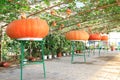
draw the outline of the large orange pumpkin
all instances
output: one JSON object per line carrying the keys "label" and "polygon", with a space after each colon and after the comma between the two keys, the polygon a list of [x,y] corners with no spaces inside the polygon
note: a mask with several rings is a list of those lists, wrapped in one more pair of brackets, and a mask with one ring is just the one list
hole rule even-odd
{"label": "large orange pumpkin", "polygon": [[71,40],[88,40],[89,36],[89,34],[83,30],[72,30],[74,31],[70,31],[65,34],[66,38],[66,39]]}
{"label": "large orange pumpkin", "polygon": [[46,21],[38,18],[28,18],[30,19],[25,19],[15,20],[12,22],[7,26],[6,31],[7,35],[11,38],[17,39],[20,38],[43,38],[47,35],[49,31],[49,27]]}
{"label": "large orange pumpkin", "polygon": [[101,40],[101,35],[98,33],[93,33],[95,34],[90,34],[89,39],[90,40]]}
{"label": "large orange pumpkin", "polygon": [[101,37],[101,40],[105,41],[108,40],[108,36],[104,35]]}

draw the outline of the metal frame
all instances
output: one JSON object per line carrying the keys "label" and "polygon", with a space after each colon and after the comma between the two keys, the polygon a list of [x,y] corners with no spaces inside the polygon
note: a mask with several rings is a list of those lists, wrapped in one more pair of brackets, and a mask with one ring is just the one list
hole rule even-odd
{"label": "metal frame", "polygon": [[[19,40],[21,44],[20,48],[21,48],[20,62],[20,80],[23,80],[23,66],[26,65],[28,65],[23,63],[28,61],[24,61],[24,49],[25,41],[29,41],[27,40],[20,40],[19,38]],[[43,64],[44,77],[46,80],[46,70],[44,60],[44,40],[39,39],[41,40],[37,39],[36,41],[39,41],[40,43],[40,45],[42,49],[42,59],[39,61],[33,61],[30,63],[36,63],[34,64],[39,63]],[[35,41],[35,40],[34,40],[34,41]]]}
{"label": "metal frame", "polygon": [[[95,49],[96,51],[95,43],[98,42],[99,44],[100,40],[89,40],[89,46],[90,46],[90,42],[93,42],[94,46],[93,51],[90,51],[90,47],[89,49],[89,56],[91,53],[90,52],[94,52],[91,54],[95,55]],[[101,49],[99,45],[98,50],[99,50],[98,54],[100,57],[101,51],[100,53]]]}
{"label": "metal frame", "polygon": [[[74,53],[75,49],[74,51],[75,47],[75,43],[74,45],[75,41],[82,41],[83,42],[85,40],[73,40],[72,43],[72,49],[71,50],[72,54],[71,58],[71,62],[72,64],[74,60],[74,56],[83,56],[84,58],[84,62],[86,62],[86,58],[85,51],[82,52],[84,53],[82,54],[76,54]],[[83,48],[83,50],[85,50],[86,49],[84,45]],[[82,46],[84,43],[81,45]]]}

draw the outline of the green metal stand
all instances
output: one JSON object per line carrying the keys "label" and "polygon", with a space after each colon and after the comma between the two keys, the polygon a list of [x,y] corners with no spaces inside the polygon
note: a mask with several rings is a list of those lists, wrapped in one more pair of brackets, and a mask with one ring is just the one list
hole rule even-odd
{"label": "green metal stand", "polygon": [[[25,45],[25,41],[23,40],[20,41],[21,44],[21,55],[20,55],[20,80],[23,80],[23,66],[28,64],[24,64],[24,62],[27,62],[27,61],[24,61],[24,45]],[[43,64],[44,77],[46,79],[46,69],[45,69],[45,63],[44,63],[44,41],[43,40],[39,41],[40,42],[40,45],[42,49],[42,53],[41,54],[42,55],[42,59],[40,61],[32,61],[31,63],[35,63],[36,64],[36,63],[40,63]],[[30,64],[30,63],[29,64]]]}
{"label": "green metal stand", "polygon": [[71,57],[72,55],[71,59],[71,63],[75,62],[74,61],[74,57],[77,56],[83,56],[84,58],[84,62],[86,62],[86,58],[85,51],[85,46],[83,46],[84,43],[81,45],[83,50],[83,54],[74,54],[75,48],[75,41],[72,41],[72,49],[71,50],[72,54]]}
{"label": "green metal stand", "polygon": [[108,41],[104,40],[106,41],[103,40],[102,42],[102,46],[104,46],[104,52],[106,49],[106,52],[108,52],[108,48],[109,50],[108,46],[109,48]]}
{"label": "green metal stand", "polygon": [[[91,40],[89,41],[89,45],[90,47],[90,42],[93,42],[93,49],[90,51],[91,48],[89,48],[89,54],[91,54],[92,53],[94,56],[96,52],[96,49],[100,50],[98,52],[99,57],[101,53],[100,54],[101,48],[102,47],[98,46],[97,49],[95,44],[96,42],[100,43],[100,41],[98,40]],[[90,53],[90,52],[91,52],[91,53]]]}

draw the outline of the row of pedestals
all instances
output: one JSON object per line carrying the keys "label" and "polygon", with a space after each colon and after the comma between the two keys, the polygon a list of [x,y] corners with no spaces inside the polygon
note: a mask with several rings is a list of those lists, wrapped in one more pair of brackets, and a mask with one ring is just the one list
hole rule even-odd
{"label": "row of pedestals", "polygon": [[[43,65],[44,77],[46,80],[46,71],[44,59],[44,40],[42,39],[18,39],[21,45],[20,48],[21,48],[20,63],[20,80],[23,80],[23,66],[28,65],[23,63],[28,62],[30,65],[30,63],[34,64],[32,63],[37,64],[42,64]],[[86,42],[87,41],[81,40],[77,40],[75,41],[71,41],[72,45],[71,46],[71,54],[72,52],[71,57],[71,63],[75,62],[74,61],[75,56],[83,56],[84,58],[84,62],[86,62],[86,52],[89,57],[91,54],[95,55],[95,52],[96,48],[94,47],[91,51],[91,49],[87,47],[86,46]],[[24,51],[25,46],[25,42],[28,41],[28,42],[32,41],[39,42],[41,53],[40,53],[42,57],[40,61],[35,61],[29,62],[24,60],[25,58],[24,53],[25,49]],[[83,50],[82,51],[82,55],[81,53],[79,54],[75,54],[75,42],[82,42],[80,46],[81,46]],[[90,43],[91,42],[94,44],[95,47],[95,44],[97,41],[99,43],[101,41],[97,40],[91,40],[93,41],[88,41],[89,43],[89,44],[87,44],[88,45],[90,45]],[[100,57],[100,52],[101,48],[100,46],[97,48],[99,51],[99,55]]]}
{"label": "row of pedestals", "polygon": [[[107,41],[93,40],[86,41],[82,40],[72,40],[74,41],[70,41],[72,42],[71,53],[72,53],[71,58],[71,63],[75,62],[74,61],[74,58],[77,56],[83,56],[84,60],[85,63],[86,61],[86,55],[89,56],[92,54],[95,55],[97,49],[98,53],[98,56],[100,56],[101,52],[102,46],[106,46],[105,45],[101,45],[100,46],[100,42],[105,42]],[[82,49],[82,53],[76,53],[75,50],[76,50],[75,47],[75,42],[81,42],[83,43],[79,46],[81,46],[83,50]],[[93,48],[90,48],[90,44],[92,43],[93,44]],[[97,42],[98,46],[96,48],[96,44]],[[86,43],[87,41],[87,45]],[[107,44],[106,47],[107,46],[108,46]]]}

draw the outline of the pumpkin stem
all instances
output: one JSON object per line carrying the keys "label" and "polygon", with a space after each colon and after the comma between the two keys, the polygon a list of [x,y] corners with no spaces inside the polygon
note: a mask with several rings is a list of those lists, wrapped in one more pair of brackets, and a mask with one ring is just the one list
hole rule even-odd
{"label": "pumpkin stem", "polygon": [[21,19],[26,19],[26,14],[25,13],[21,13]]}
{"label": "pumpkin stem", "polygon": [[89,34],[92,34],[92,30],[91,27],[88,27],[88,30]]}

